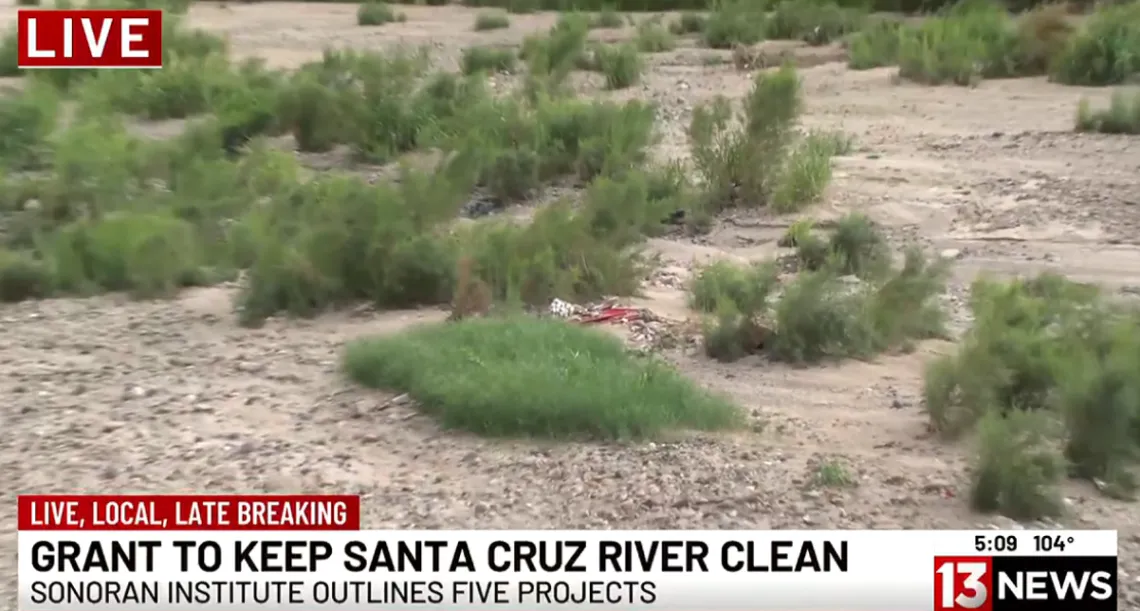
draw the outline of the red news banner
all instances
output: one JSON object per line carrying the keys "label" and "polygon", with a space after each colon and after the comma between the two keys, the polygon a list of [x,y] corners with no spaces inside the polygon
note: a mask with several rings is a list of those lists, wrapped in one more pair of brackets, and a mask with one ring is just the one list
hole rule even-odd
{"label": "red news banner", "polygon": [[345,495],[181,495],[26,495],[18,497],[18,530],[339,530],[360,530],[360,497]]}
{"label": "red news banner", "polygon": [[65,10],[43,9],[20,9],[18,13],[18,66],[23,69],[71,68],[162,68],[163,11],[155,9],[69,9]]}

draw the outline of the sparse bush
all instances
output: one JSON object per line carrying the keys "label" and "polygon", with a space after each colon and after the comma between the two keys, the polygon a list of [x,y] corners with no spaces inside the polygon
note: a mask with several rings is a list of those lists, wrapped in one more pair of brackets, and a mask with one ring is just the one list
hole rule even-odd
{"label": "sparse bush", "polygon": [[1063,503],[1056,485],[1064,475],[1064,460],[1052,444],[1048,429],[1053,424],[1039,413],[1016,412],[1004,417],[995,412],[988,412],[979,423],[979,449],[971,475],[970,503],[975,510],[988,513],[999,512],[1012,518],[1026,520],[1056,516],[1062,513]]}
{"label": "sparse bush", "polygon": [[690,305],[699,311],[707,313],[715,313],[724,309],[726,305],[731,306],[733,311],[751,316],[766,310],[769,296],[778,283],[775,266],[769,263],[755,263],[748,265],[735,264],[727,261],[716,261],[700,269],[690,287]]}
{"label": "sparse bush", "polygon": [[1078,32],[1071,36],[1052,64],[1051,78],[1061,83],[1073,85],[1103,86],[1122,83],[1140,72],[1140,13],[1140,4],[1132,2],[1119,5],[1110,5],[1095,12]]}
{"label": "sparse bush", "polygon": [[704,31],[706,23],[706,17],[700,13],[686,12],[680,15],[678,19],[670,24],[670,31],[677,35],[683,35],[698,34]]}
{"label": "sparse bush", "polygon": [[349,377],[366,386],[397,389],[409,393],[423,411],[439,419],[443,426],[495,437],[591,438],[618,439],[651,437],[680,428],[715,430],[743,425],[742,412],[723,399],[704,392],[665,365],[654,360],[639,360],[629,355],[619,340],[592,329],[556,320],[516,317],[501,319],[478,319],[417,328],[397,335],[359,340],[349,345],[343,362]]}
{"label": "sparse bush", "polygon": [[975,283],[971,303],[976,318],[957,355],[944,357],[930,365],[926,377],[926,405],[933,427],[951,436],[969,431],[988,419],[1021,418],[1020,412],[1034,412],[1034,417],[1056,424],[1049,429],[1048,443],[1063,449],[1072,475],[1097,480],[1103,492],[1117,496],[1131,496],[1136,484],[1132,470],[1139,455],[1140,387],[1134,379],[1122,373],[1140,367],[1140,314],[1104,300],[1095,288],[1073,283],[1055,275],[1046,274],[1032,279],[1003,283],[980,280]]}
{"label": "sparse bush", "polygon": [[386,3],[369,0],[360,4],[357,11],[357,23],[361,26],[377,26],[389,23],[404,21],[407,17],[402,13],[397,13]]}
{"label": "sparse bush", "polygon": [[712,103],[695,108],[689,129],[695,167],[707,190],[707,204],[712,212],[735,206],[749,207],[778,206],[779,211],[789,211],[810,203],[820,194],[830,176],[830,158],[834,151],[834,141],[813,136],[796,148],[795,126],[802,103],[798,78],[792,66],[785,66],[775,73],[758,73],[752,90],[745,101],[742,117],[735,121],[730,103],[724,98],[717,98]]}
{"label": "sparse bush", "polygon": [[658,53],[672,50],[675,46],[675,41],[670,31],[659,21],[645,21],[638,25],[634,43],[639,51],[647,53]]}
{"label": "sparse bush", "polygon": [[58,94],[50,87],[34,86],[17,94],[0,97],[0,166],[19,170],[33,168],[42,162],[47,151],[47,140],[55,128],[59,114],[59,103]]}
{"label": "sparse bush", "polygon": [[475,31],[484,31],[509,28],[510,24],[510,20],[508,15],[504,13],[496,11],[485,11],[477,14],[474,26]]}
{"label": "sparse bush", "polygon": [[752,45],[763,40],[767,25],[767,16],[761,3],[756,3],[745,0],[720,0],[705,21],[702,33],[703,42],[710,48],[727,49],[739,45]]}
{"label": "sparse bush", "polygon": [[19,54],[18,41],[16,27],[11,28],[0,37],[0,77],[13,77],[18,76],[22,73],[18,66]]}
{"label": "sparse bush", "polygon": [[827,0],[785,0],[777,4],[767,23],[766,37],[774,39],[791,39],[800,40],[815,45],[826,44],[861,28],[864,14],[856,9],[846,8]]}
{"label": "sparse bush", "polygon": [[628,88],[638,82],[644,69],[644,63],[637,48],[630,44],[600,46],[596,51],[596,57],[600,70],[605,78],[607,88],[612,90]]}
{"label": "sparse bush", "polygon": [[585,51],[588,34],[588,18],[579,14],[569,14],[563,16],[544,37],[528,37],[523,43],[520,55],[529,67],[531,74],[548,79],[553,84],[561,83],[580,61]]}
{"label": "sparse bush", "polygon": [[623,27],[625,22],[621,14],[612,8],[608,7],[592,17],[590,24],[591,28],[602,29],[614,29]]}
{"label": "sparse bush", "polygon": [[1114,92],[1110,105],[1107,109],[1093,110],[1087,100],[1082,100],[1079,107],[1076,125],[1078,131],[1107,133],[1112,134],[1140,134],[1140,90],[1131,92]]}
{"label": "sparse bush", "polygon": [[515,54],[511,49],[488,47],[469,47],[462,52],[461,67],[463,73],[469,75],[479,72],[510,72],[514,69],[516,60]]}
{"label": "sparse bush", "polygon": [[889,19],[875,19],[870,26],[856,33],[852,36],[848,45],[848,66],[855,70],[864,70],[897,64],[899,42],[903,25],[901,21]]}
{"label": "sparse bush", "polygon": [[345,93],[323,83],[313,72],[301,71],[294,77],[293,81],[283,97],[283,120],[293,136],[299,150],[307,152],[323,152],[332,149],[335,145],[349,140],[350,118],[344,105]]}
{"label": "sparse bush", "polygon": [[0,248],[0,302],[15,302],[46,297],[51,293],[53,281],[48,267],[29,253],[21,252],[15,252]]}
{"label": "sparse bush", "polygon": [[988,0],[964,0],[941,16],[926,20],[919,26],[901,29],[898,50],[899,77],[927,84],[955,83],[961,85],[971,85],[983,78],[1002,78],[1032,74],[1032,68],[1022,46],[1016,25],[1003,7]]}

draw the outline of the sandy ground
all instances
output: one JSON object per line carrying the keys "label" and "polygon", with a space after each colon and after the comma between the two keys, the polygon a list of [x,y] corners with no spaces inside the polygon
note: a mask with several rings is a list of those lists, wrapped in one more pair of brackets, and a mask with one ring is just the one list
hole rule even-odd
{"label": "sandy ground", "polygon": [[[701,437],[641,446],[507,444],[442,433],[404,404],[348,386],[337,374],[338,353],[346,339],[445,317],[437,311],[326,316],[310,322],[276,321],[259,330],[240,329],[231,314],[232,286],[190,291],[175,301],[138,303],[115,297],[27,303],[0,308],[0,431],[0,480],[7,484],[0,508],[0,588],[13,592],[16,492],[341,492],[362,494],[367,528],[957,528],[1017,526],[1005,518],[973,515],[963,501],[965,450],[928,438],[920,402],[922,361],[953,346],[927,344],[916,355],[806,369],[741,362],[723,366],[683,352],[671,355],[688,375],[736,400],[770,423],[763,432],[727,437]],[[802,60],[808,126],[842,129],[856,138],[856,151],[840,160],[827,200],[810,214],[825,218],[860,209],[888,227],[896,240],[961,251],[953,300],[961,323],[963,286],[980,272],[1007,274],[1053,269],[1129,293],[1140,286],[1140,139],[1071,133],[1073,114],[1082,95],[1104,102],[1110,91],[1054,86],[1038,79],[986,82],[976,89],[893,84],[890,70],[848,72],[835,49],[804,49],[785,44],[770,48]],[[408,22],[368,29],[355,26],[355,5],[264,3],[196,6],[191,22],[229,36],[237,54],[265,56],[275,65],[292,66],[316,57],[326,44],[373,48],[394,44],[430,44],[446,66],[468,44],[512,44],[554,23],[551,15],[515,17],[509,31],[473,33],[473,10],[406,7]],[[709,60],[719,54],[690,46],[652,57],[653,71],[639,88],[611,95],[648,97],[662,105],[662,156],[684,156],[683,129],[693,105],[718,93],[739,97],[749,89],[749,76]],[[1072,510],[1066,527],[1120,529],[1124,608],[1140,608],[1140,512],[1135,505],[1106,500],[1087,486],[1072,483],[1065,493]],[[683,277],[694,261],[719,256],[749,258],[772,254],[782,219],[728,218],[700,242],[655,240],[667,266]],[[838,460],[859,477],[858,487],[834,490],[811,485],[817,463]],[[667,313],[683,308],[681,288],[655,285],[641,302]],[[0,23],[14,20],[14,8],[0,9]]]}

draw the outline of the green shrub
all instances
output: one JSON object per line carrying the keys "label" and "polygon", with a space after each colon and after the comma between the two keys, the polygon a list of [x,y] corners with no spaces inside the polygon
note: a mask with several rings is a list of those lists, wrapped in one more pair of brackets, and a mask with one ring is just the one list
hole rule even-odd
{"label": "green shrub", "polygon": [[776,329],[767,346],[773,358],[796,363],[809,363],[832,358],[866,358],[888,350],[910,350],[915,340],[935,338],[944,336],[945,313],[938,300],[945,287],[947,269],[945,263],[930,264],[918,250],[907,250],[904,265],[899,269],[869,282],[851,281],[849,277],[841,277],[831,268],[801,273],[786,289],[775,307]]}
{"label": "green shrub", "polygon": [[848,45],[848,66],[855,70],[863,70],[897,64],[899,43],[903,25],[901,21],[888,19],[876,19],[870,26],[856,33],[852,36]]}
{"label": "green shrub", "polygon": [[1029,520],[1056,516],[1062,513],[1063,502],[1056,486],[1064,475],[1064,460],[1052,445],[1047,431],[1052,423],[1035,413],[1019,412],[1003,417],[994,412],[988,412],[979,423],[979,450],[972,469],[971,478],[970,503],[975,510],[987,513],[999,512],[1014,519]]}
{"label": "green shrub", "polygon": [[350,118],[344,105],[345,93],[325,84],[313,73],[306,71],[299,71],[283,96],[283,120],[293,136],[299,150],[307,152],[324,152],[332,149],[335,145],[349,140]]}
{"label": "green shrub", "polygon": [[638,25],[634,42],[639,51],[647,53],[658,53],[672,50],[675,46],[675,41],[671,32],[658,21],[645,21]]}
{"label": "green shrub", "polygon": [[369,0],[360,4],[357,11],[357,23],[361,26],[377,26],[389,23],[405,21],[406,17],[404,14],[395,12],[389,5],[385,3]]}
{"label": "green shrub", "polygon": [[607,7],[592,17],[590,21],[590,25],[592,29],[614,29],[624,27],[625,23],[623,16],[611,7]]}
{"label": "green shrub", "polygon": [[697,34],[702,33],[706,25],[706,17],[700,13],[686,12],[680,15],[678,19],[670,24],[670,31],[676,35],[684,35]]}
{"label": "green shrub", "polygon": [[15,27],[12,27],[0,37],[0,77],[13,77],[21,75],[21,71],[18,65],[19,53],[17,32]]}
{"label": "green shrub", "polygon": [[0,249],[0,302],[15,302],[46,297],[52,293],[53,281],[50,271],[46,265],[28,253],[11,251],[4,249]]}
{"label": "green shrub", "polygon": [[1053,62],[1051,78],[1061,83],[1073,85],[1102,86],[1122,83],[1140,72],[1140,5],[1132,2],[1114,6],[1110,5],[1095,12],[1078,32],[1072,36]]}
{"label": "green shrub", "polygon": [[469,320],[451,324],[422,327],[396,335],[351,342],[345,354],[344,365],[349,377],[366,386],[388,388],[407,392],[416,400],[419,408],[439,419],[443,426],[495,437],[588,438],[617,439],[652,437],[679,428],[716,429],[733,428],[744,423],[740,411],[725,400],[707,394],[660,362],[632,358],[616,338],[562,321],[521,318]]}
{"label": "green shrub", "polygon": [[498,72],[510,72],[514,69],[516,60],[515,54],[511,49],[488,47],[471,47],[464,49],[461,61],[461,69],[463,73],[469,75],[481,72],[493,73]]}
{"label": "green shrub", "polygon": [[767,309],[768,299],[777,284],[776,268],[773,264],[754,263],[746,266],[724,261],[716,261],[700,269],[694,279],[690,288],[690,305],[699,311],[707,313],[715,313],[724,311],[726,305],[732,307],[729,311],[750,316],[763,312]]}
{"label": "green shrub", "polygon": [[563,15],[545,36],[529,37],[524,40],[520,55],[529,67],[531,74],[549,79],[553,83],[560,83],[581,60],[585,51],[590,21],[584,15],[576,14]]}
{"label": "green shrub", "polygon": [[475,31],[483,31],[500,29],[504,29],[510,27],[510,20],[508,15],[504,13],[496,11],[484,11],[477,14],[474,26]]}
{"label": "green shrub", "polygon": [[767,23],[766,38],[802,40],[814,45],[826,44],[847,34],[860,29],[865,15],[861,11],[842,7],[835,3],[824,0],[785,0],[777,4]]}
{"label": "green shrub", "polygon": [[1003,283],[980,280],[975,283],[971,303],[976,318],[957,355],[944,357],[929,366],[926,378],[926,405],[933,427],[951,436],[971,430],[988,417],[1010,418],[1019,412],[1034,412],[1056,424],[1050,434],[1049,443],[1064,448],[1071,475],[1098,480],[1104,492],[1118,496],[1132,495],[1136,484],[1132,470],[1140,451],[1140,387],[1130,374],[1140,363],[1140,314],[1104,300],[1095,288],[1076,284],[1055,275],[1046,274],[1036,278]]}
{"label": "green shrub", "polygon": [[738,121],[734,121],[732,107],[726,98],[718,97],[712,103],[695,107],[688,132],[695,168],[707,190],[706,203],[712,212],[733,206],[750,207],[777,206],[780,211],[789,211],[810,203],[818,197],[830,176],[830,160],[835,143],[830,139],[813,136],[797,146],[795,126],[802,104],[799,81],[794,69],[789,65],[773,73],[758,73]]}
{"label": "green shrub", "polygon": [[718,0],[715,7],[705,20],[702,36],[704,44],[710,48],[727,49],[739,45],[749,46],[763,40],[767,25],[767,17],[763,7],[747,0]]}
{"label": "green shrub", "polygon": [[901,29],[898,50],[899,77],[927,84],[955,83],[961,85],[971,85],[983,78],[1000,78],[1029,75],[1033,73],[1015,23],[1003,7],[987,0],[964,0],[942,16],[924,21],[920,26]]}
{"label": "green shrub", "polygon": [[644,69],[644,63],[637,48],[630,44],[600,46],[596,51],[596,57],[600,70],[605,78],[607,88],[612,90],[628,88],[638,82]]}
{"label": "green shrub", "polygon": [[1077,126],[1077,131],[1117,134],[1140,134],[1140,91],[1132,92],[1115,92],[1112,97],[1111,103],[1108,109],[1093,110],[1087,100],[1082,100],[1078,109]]}
{"label": "green shrub", "polygon": [[0,166],[18,170],[34,168],[41,163],[47,153],[48,139],[54,130],[58,119],[60,102],[58,95],[53,88],[36,86],[14,95],[0,96]]}

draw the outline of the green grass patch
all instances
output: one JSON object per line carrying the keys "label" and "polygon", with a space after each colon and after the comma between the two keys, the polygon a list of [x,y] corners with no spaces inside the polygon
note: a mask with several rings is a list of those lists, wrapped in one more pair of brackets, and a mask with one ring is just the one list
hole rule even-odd
{"label": "green grass patch", "polygon": [[660,362],[631,356],[616,337],[561,321],[521,317],[471,320],[414,329],[396,335],[359,340],[348,345],[343,364],[349,377],[366,386],[408,392],[424,412],[435,417],[445,427],[495,437],[626,439],[650,438],[678,429],[718,430],[738,427],[744,422],[741,413],[731,404],[700,389]]}
{"label": "green grass patch", "polygon": [[1076,125],[1076,130],[1084,132],[1096,132],[1112,134],[1140,134],[1140,90],[1127,92],[1123,91],[1113,93],[1109,107],[1104,109],[1094,109],[1087,100],[1082,100],[1078,109]]}
{"label": "green grass patch", "polygon": [[702,31],[702,39],[705,45],[711,48],[724,49],[755,44],[763,40],[767,27],[767,14],[761,3],[754,3],[747,0],[721,0],[716,3],[715,7],[706,17]]}
{"label": "green grass patch", "polygon": [[639,51],[646,53],[659,53],[669,51],[675,48],[676,44],[675,38],[668,28],[658,20],[646,20],[637,25],[634,43]]}
{"label": "green grass patch", "polygon": [[637,47],[631,44],[601,45],[595,51],[595,57],[598,64],[598,68],[605,78],[607,89],[615,90],[627,88],[639,82],[644,70],[644,63]]}
{"label": "green grass patch", "polygon": [[669,27],[671,32],[676,35],[682,36],[686,35],[699,34],[705,29],[707,19],[703,14],[694,12],[684,12],[675,20],[670,23]]}

